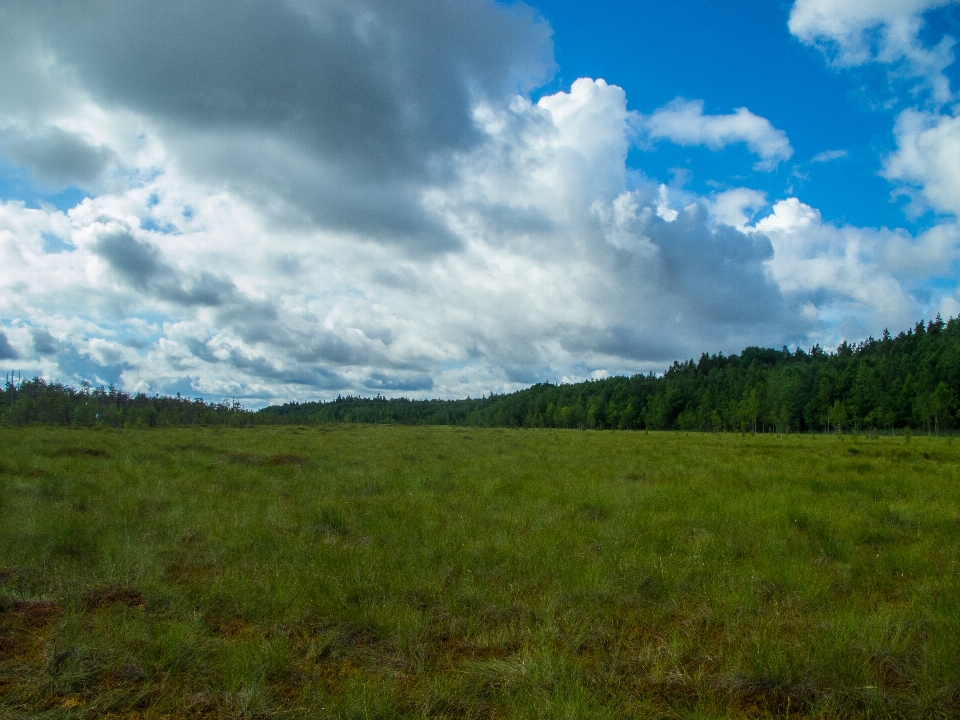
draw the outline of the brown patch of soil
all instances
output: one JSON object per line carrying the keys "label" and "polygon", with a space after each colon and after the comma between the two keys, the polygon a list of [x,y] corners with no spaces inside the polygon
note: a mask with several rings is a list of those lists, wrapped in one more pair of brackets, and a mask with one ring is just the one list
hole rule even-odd
{"label": "brown patch of soil", "polygon": [[50,601],[16,601],[8,604],[0,605],[0,660],[20,658],[33,653],[39,645],[41,640],[39,632],[63,615],[63,608],[57,603]]}
{"label": "brown patch of soil", "polygon": [[246,453],[234,453],[229,456],[229,461],[241,464],[253,465],[260,464],[261,458],[258,456]]}
{"label": "brown patch of soil", "polygon": [[14,568],[8,567],[6,568],[0,568],[0,585],[16,584],[24,581],[27,577],[27,571],[13,567]]}
{"label": "brown patch of soil", "polygon": [[300,455],[286,454],[275,454],[262,463],[265,465],[270,466],[278,466],[295,465],[301,468],[308,459]]}
{"label": "brown patch of soil", "polygon": [[768,678],[747,678],[737,675],[719,676],[714,679],[711,689],[719,694],[728,696],[734,706],[749,716],[766,717],[783,715],[792,712],[804,716],[817,694],[816,688],[808,684],[783,684]]}
{"label": "brown patch of soil", "polygon": [[0,614],[6,621],[10,618],[17,618],[28,627],[37,628],[42,627],[63,614],[63,610],[60,605],[52,601],[15,601],[9,605],[0,608]]}
{"label": "brown patch of soil", "polygon": [[98,610],[113,605],[119,605],[139,609],[144,609],[148,603],[145,597],[138,591],[134,589],[115,586],[106,586],[89,590],[83,597],[83,605],[88,610]]}
{"label": "brown patch of soil", "polygon": [[241,618],[237,616],[223,616],[211,613],[207,613],[204,618],[204,623],[210,632],[223,637],[235,637],[253,634],[255,627],[250,625]]}
{"label": "brown patch of soil", "polygon": [[102,457],[107,458],[111,456],[107,451],[97,448],[77,447],[79,448],[59,448],[50,453],[51,457]]}

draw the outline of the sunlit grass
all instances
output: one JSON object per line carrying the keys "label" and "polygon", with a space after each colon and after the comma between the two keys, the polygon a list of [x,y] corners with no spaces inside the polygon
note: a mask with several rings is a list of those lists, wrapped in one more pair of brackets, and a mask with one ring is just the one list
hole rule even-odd
{"label": "sunlit grass", "polygon": [[957,447],[948,439],[861,438],[340,426],[332,427],[124,431],[0,429],[0,716],[21,717],[584,717],[955,717],[960,711],[960,494]]}

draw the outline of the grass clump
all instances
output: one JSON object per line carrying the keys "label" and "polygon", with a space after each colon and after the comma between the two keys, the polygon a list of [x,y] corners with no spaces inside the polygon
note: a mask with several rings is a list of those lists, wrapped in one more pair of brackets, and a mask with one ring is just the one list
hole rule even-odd
{"label": "grass clump", "polygon": [[401,717],[944,718],[960,715],[960,488],[955,445],[934,438],[841,440],[822,436],[756,436],[377,426],[302,428],[121,430],[2,429],[0,467],[0,717],[91,718],[230,717],[379,718]]}

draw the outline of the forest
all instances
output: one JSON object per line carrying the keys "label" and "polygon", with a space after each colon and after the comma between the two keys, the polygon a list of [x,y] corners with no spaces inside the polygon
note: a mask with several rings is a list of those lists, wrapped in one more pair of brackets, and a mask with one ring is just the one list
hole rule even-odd
{"label": "forest", "polygon": [[250,412],[235,402],[207,403],[198,399],[127,394],[114,388],[75,388],[37,378],[27,381],[6,381],[0,423],[15,424],[139,426],[358,423],[497,427],[778,432],[830,432],[910,429],[935,434],[960,426],[960,317],[944,321],[939,317],[893,336],[888,332],[855,344],[844,342],[833,352],[814,346],[810,351],[748,347],[738,355],[704,354],[698,360],[676,361],[662,375],[648,374],[567,384],[542,383],[514,393],[456,400],[427,400],[343,397],[327,402],[294,402]]}
{"label": "forest", "polygon": [[239,426],[252,424],[253,413],[246,412],[237,401],[208,403],[200,399],[190,399],[179,396],[151,396],[141,393],[132,395],[112,387],[91,388],[89,384],[83,384],[79,389],[57,382],[49,383],[39,376],[28,380],[17,380],[8,373],[3,392],[3,406],[0,410],[0,424],[16,425],[43,424],[56,426],[159,427],[206,425]]}

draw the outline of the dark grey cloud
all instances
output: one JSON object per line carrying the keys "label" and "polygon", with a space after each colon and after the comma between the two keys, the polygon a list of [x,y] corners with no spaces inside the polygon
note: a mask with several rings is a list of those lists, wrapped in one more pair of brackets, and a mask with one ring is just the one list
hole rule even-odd
{"label": "dark grey cloud", "polygon": [[557,337],[563,349],[575,356],[606,356],[611,363],[663,363],[709,351],[737,352],[745,345],[767,342],[778,346],[784,337],[802,337],[812,328],[796,311],[796,298],[786,298],[767,267],[774,254],[770,239],[759,232],[742,232],[729,226],[712,224],[704,207],[691,203],[670,222],[656,215],[649,206],[614,230],[618,245],[611,255],[609,246],[597,246],[600,253],[608,253],[606,262],[598,255],[592,263],[607,265],[608,275],[589,292],[595,304],[608,310],[608,318],[589,324],[572,324],[559,327]]}
{"label": "dark grey cloud", "polygon": [[173,274],[173,270],[163,263],[158,249],[146,242],[139,241],[126,232],[119,231],[100,237],[94,247],[94,252],[104,258],[115,272],[132,285],[143,287],[150,285],[160,276],[167,276]]}
{"label": "dark grey cloud", "polygon": [[0,360],[13,359],[18,359],[20,356],[19,352],[11,345],[5,333],[0,332]]}
{"label": "dark grey cloud", "polygon": [[374,269],[371,275],[371,280],[378,285],[414,292],[422,288],[424,284],[419,273],[416,268],[407,266],[395,267],[388,266]]}
{"label": "dark grey cloud", "polygon": [[[318,329],[308,333],[294,330],[284,323],[273,300],[248,298],[229,280],[206,271],[190,274],[177,269],[167,262],[159,248],[144,240],[139,240],[126,230],[119,230],[100,236],[92,246],[92,251],[105,260],[117,277],[128,287],[144,295],[188,308],[197,307],[214,307],[216,328],[229,331],[249,347],[260,345],[270,348],[296,364],[299,370],[277,369],[262,357],[233,349],[227,362],[237,369],[274,380],[296,384],[327,385],[335,376],[315,368],[320,363],[329,366],[366,365],[375,362],[390,363],[383,353],[375,350],[371,341],[357,346],[328,330]],[[193,356],[202,361],[215,364],[221,362],[207,341],[192,339],[185,344]]]}
{"label": "dark grey cloud", "polygon": [[527,385],[531,385],[542,382],[551,382],[557,379],[555,370],[551,368],[541,365],[536,367],[519,365],[515,366],[505,366],[503,369],[504,376],[509,382]]}
{"label": "dark grey cloud", "polygon": [[465,211],[483,219],[485,231],[485,239],[493,245],[509,245],[517,248],[519,241],[525,238],[532,238],[535,243],[544,243],[558,228],[558,224],[542,212],[528,208],[512,207],[503,203],[494,203],[484,204],[474,203],[464,205]]}
{"label": "dark grey cloud", "polygon": [[292,205],[303,218],[385,240],[404,238],[415,248],[449,247],[454,239],[421,209],[421,189],[445,177],[449,158],[483,141],[472,119],[473,104],[480,99],[501,103],[511,91],[530,89],[546,79],[553,66],[550,29],[529,7],[482,0],[179,0],[159,3],[142,0],[22,0],[5,3],[0,19],[21,26],[26,43],[42,43],[104,107],[125,107],[150,117],[162,128],[168,148],[179,149],[178,164],[199,174],[232,185],[269,204],[279,199]]}
{"label": "dark grey cloud", "polygon": [[682,314],[686,323],[701,323],[705,329],[717,324],[746,327],[764,323],[780,323],[791,316],[777,283],[768,274],[765,263],[773,257],[773,247],[767,236],[757,233],[746,234],[724,224],[715,228],[710,226],[706,209],[699,205],[692,205],[682,211],[672,223],[653,217],[643,231],[658,248],[661,261],[660,284],[670,293],[674,308]]}
{"label": "dark grey cloud", "polygon": [[87,354],[79,352],[77,347],[65,344],[58,354],[57,363],[64,376],[70,378],[83,378],[95,385],[121,385],[124,371],[130,370],[132,366],[122,361],[102,363]]}
{"label": "dark grey cloud", "polygon": [[14,164],[28,167],[41,184],[58,190],[73,185],[87,187],[95,183],[114,158],[114,154],[110,149],[94,145],[79,135],[54,127],[49,127],[31,133],[15,128],[0,129],[0,153]]}
{"label": "dark grey cloud", "polygon": [[55,355],[58,350],[58,343],[54,337],[47,331],[40,328],[31,328],[31,336],[35,352],[41,356],[46,356]]}
{"label": "dark grey cloud", "polygon": [[202,271],[190,278],[165,262],[159,249],[148,242],[139,240],[126,231],[117,231],[100,236],[92,248],[95,253],[104,259],[115,273],[130,287],[165,301],[186,306],[221,306],[227,297],[236,295],[236,289],[232,282],[214,275],[207,271]]}
{"label": "dark grey cloud", "polygon": [[289,332],[280,321],[275,305],[266,300],[252,300],[241,295],[232,288],[230,294],[224,293],[225,299],[229,300],[217,312],[217,322],[220,327],[229,327],[235,330],[246,343],[270,342],[281,345],[291,343],[291,337]]}
{"label": "dark grey cloud", "polygon": [[[354,365],[369,359],[354,351],[348,355],[346,350],[341,350],[344,354],[338,357],[336,349],[331,353],[333,357],[321,357],[314,353],[307,356],[298,347],[297,342],[305,342],[306,338],[291,339],[288,352],[280,363],[248,349],[233,348],[218,356],[211,347],[210,342],[194,338],[184,343],[194,357],[209,364],[222,364],[242,373],[246,382],[264,381],[294,385],[307,386],[316,390],[347,390],[355,385],[328,365]],[[368,380],[363,382],[363,387],[368,389],[409,391],[429,389],[433,387],[433,379],[422,374],[390,374],[373,373]],[[323,342],[330,342],[334,337],[324,337]],[[318,361],[327,361],[327,365],[319,365]]]}
{"label": "dark grey cloud", "polygon": [[561,334],[560,344],[565,350],[576,355],[582,355],[588,353],[598,353],[625,360],[639,360],[668,362],[685,354],[688,350],[681,334],[677,330],[652,333],[646,332],[624,325],[616,325],[597,329],[581,328],[566,330]]}
{"label": "dark grey cloud", "polygon": [[235,369],[243,372],[248,376],[248,380],[253,378],[294,385],[309,386],[318,389],[337,389],[345,387],[349,384],[337,373],[327,368],[321,367],[308,367],[296,366],[291,368],[279,367],[268,359],[260,355],[253,355],[234,348],[230,353],[226,362]]}
{"label": "dark grey cloud", "polygon": [[338,365],[344,365],[363,364],[372,360],[369,353],[365,353],[349,344],[332,332],[321,332],[317,338],[309,345],[309,350],[301,353],[302,357],[306,358],[310,357],[315,361],[323,361]]}
{"label": "dark grey cloud", "polygon": [[191,338],[185,341],[185,343],[188,349],[193,356],[203,361],[210,363],[217,363],[221,361],[214,353],[207,342],[197,338]]}
{"label": "dark grey cloud", "polygon": [[764,263],[773,257],[773,247],[766,235],[754,234],[748,235],[724,224],[713,230],[708,224],[706,210],[698,204],[685,210],[671,223],[656,221],[651,238],[659,247],[663,261],[664,283],[676,300],[678,309],[688,318],[698,318],[707,323],[754,324],[765,321],[779,321],[789,313],[779,287],[766,272]]}
{"label": "dark grey cloud", "polygon": [[299,362],[312,364],[320,362],[338,366],[365,365],[374,363],[393,364],[369,343],[361,345],[352,345],[330,330],[318,330],[308,335],[301,335],[289,344],[287,351],[291,357]]}

